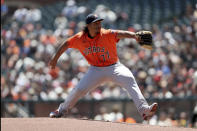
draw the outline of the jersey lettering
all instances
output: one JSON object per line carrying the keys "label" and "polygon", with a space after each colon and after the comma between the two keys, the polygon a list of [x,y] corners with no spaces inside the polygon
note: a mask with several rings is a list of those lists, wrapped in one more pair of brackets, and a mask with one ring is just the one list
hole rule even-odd
{"label": "jersey lettering", "polygon": [[[95,46],[91,47],[85,48],[85,50],[83,50],[83,52],[86,56],[93,53],[97,53],[102,52],[100,53],[105,53],[105,52],[105,48],[103,47],[98,47]],[[109,51],[107,51],[106,52],[108,52],[109,55]]]}

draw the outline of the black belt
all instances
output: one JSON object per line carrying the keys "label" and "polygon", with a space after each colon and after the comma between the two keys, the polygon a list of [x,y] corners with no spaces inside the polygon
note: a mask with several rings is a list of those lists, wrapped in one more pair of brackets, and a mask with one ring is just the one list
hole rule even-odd
{"label": "black belt", "polygon": [[109,65],[103,66],[94,66],[97,67],[106,67],[114,65],[118,63],[119,62],[115,62],[115,63]]}
{"label": "black belt", "polygon": [[111,66],[117,64],[117,62],[114,63],[109,65],[106,66]]}

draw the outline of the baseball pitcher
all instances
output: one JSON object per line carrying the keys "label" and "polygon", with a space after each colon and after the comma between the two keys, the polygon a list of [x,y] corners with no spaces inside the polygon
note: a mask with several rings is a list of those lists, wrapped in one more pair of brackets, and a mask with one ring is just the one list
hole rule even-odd
{"label": "baseball pitcher", "polygon": [[126,89],[132,98],[140,114],[144,120],[151,118],[157,110],[158,104],[154,103],[149,106],[147,102],[143,96],[140,90],[132,73],[128,68],[121,64],[118,58],[117,53],[116,43],[121,39],[127,38],[131,38],[136,39],[141,46],[148,49],[152,49],[152,33],[148,31],[140,31],[136,33],[127,31],[106,29],[101,28],[101,22],[104,20],[93,14],[89,14],[86,18],[86,26],[83,31],[82,31],[67,39],[62,43],[57,52],[52,58],[49,64],[53,70],[54,69],[59,58],[63,52],[70,48],[74,48],[80,51],[85,58],[91,66],[88,71],[85,75],[80,81],[78,85],[73,89],[64,102],[60,104],[58,109],[50,113],[49,117],[56,118],[61,117],[70,109],[76,104],[76,102],[88,92],[94,90],[100,84],[105,81],[111,81],[117,84]]}

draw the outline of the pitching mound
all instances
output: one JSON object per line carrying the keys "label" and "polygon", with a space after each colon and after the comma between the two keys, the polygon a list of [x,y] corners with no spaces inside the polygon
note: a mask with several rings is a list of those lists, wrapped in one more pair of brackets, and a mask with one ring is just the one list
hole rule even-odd
{"label": "pitching mound", "polygon": [[1,118],[1,130],[4,131],[194,131],[194,129],[188,128],[168,127],[153,126],[140,124],[135,124],[117,123],[99,121],[83,120],[79,119],[61,118],[57,119],[53,118]]}

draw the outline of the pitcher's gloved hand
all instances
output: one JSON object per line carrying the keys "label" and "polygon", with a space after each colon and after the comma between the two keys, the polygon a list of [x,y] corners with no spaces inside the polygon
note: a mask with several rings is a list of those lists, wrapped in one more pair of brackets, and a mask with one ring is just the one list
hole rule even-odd
{"label": "pitcher's gloved hand", "polygon": [[152,32],[148,31],[138,31],[140,32],[136,32],[136,38],[138,42],[142,47],[147,49],[152,50],[152,44],[153,46],[152,41]]}

